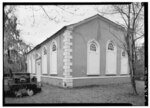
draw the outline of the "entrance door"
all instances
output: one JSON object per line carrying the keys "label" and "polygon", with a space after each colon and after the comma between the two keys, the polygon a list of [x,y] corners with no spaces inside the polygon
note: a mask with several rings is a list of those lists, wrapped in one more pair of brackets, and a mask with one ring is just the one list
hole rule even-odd
{"label": "entrance door", "polygon": [[128,74],[128,57],[126,52],[124,51],[122,51],[121,56],[121,74]]}
{"label": "entrance door", "polygon": [[50,55],[50,73],[53,74],[57,74],[57,48],[55,40],[53,43],[52,41],[50,52],[51,50]]}
{"label": "entrance door", "polygon": [[113,42],[111,41],[109,41],[108,45],[107,43],[106,57],[106,74],[116,74],[116,47],[115,47]]}
{"label": "entrance door", "polygon": [[37,72],[37,81],[40,82],[41,82],[41,60],[37,60],[36,64]]}
{"label": "entrance door", "polygon": [[99,44],[97,42],[93,41],[92,41],[88,43],[88,50],[87,54],[88,52],[87,58],[88,56],[87,64],[88,62],[87,67],[87,74],[90,75],[99,75],[100,71],[99,72],[100,68],[100,59]]}

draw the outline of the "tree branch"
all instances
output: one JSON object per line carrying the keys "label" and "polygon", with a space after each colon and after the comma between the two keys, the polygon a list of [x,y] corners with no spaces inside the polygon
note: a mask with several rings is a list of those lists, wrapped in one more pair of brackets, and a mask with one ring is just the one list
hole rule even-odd
{"label": "tree branch", "polygon": [[128,14],[123,11],[123,9],[118,7],[119,6],[114,6],[114,7],[118,12],[123,14],[127,17],[129,17]]}
{"label": "tree branch", "polygon": [[62,10],[71,14],[74,15],[74,13],[66,10],[65,9],[61,7],[56,5],[56,6]]}
{"label": "tree branch", "polygon": [[143,7],[142,5],[135,18],[135,20],[136,20],[141,11]]}
{"label": "tree branch", "polygon": [[140,36],[135,39],[134,38],[134,42],[143,37],[144,37],[144,34]]}
{"label": "tree branch", "polygon": [[43,11],[49,19],[50,21],[54,20],[52,21],[58,22],[54,19],[57,17],[53,18],[49,17],[49,16],[46,11],[43,7],[44,6],[39,6],[41,7]]}
{"label": "tree branch", "polygon": [[33,9],[33,5],[31,8],[32,8],[33,18],[33,26],[35,23],[35,17]]}
{"label": "tree branch", "polygon": [[127,27],[128,25],[128,24],[124,17],[122,13],[120,13],[122,18],[123,18],[123,19],[125,23]]}

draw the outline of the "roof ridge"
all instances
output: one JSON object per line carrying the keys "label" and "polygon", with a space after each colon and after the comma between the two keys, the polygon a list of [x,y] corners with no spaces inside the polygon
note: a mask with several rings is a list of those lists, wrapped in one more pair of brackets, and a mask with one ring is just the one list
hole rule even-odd
{"label": "roof ridge", "polygon": [[72,26],[77,26],[81,24],[81,23],[85,23],[90,20],[91,20],[95,17],[99,17],[104,19],[105,20],[109,22],[107,23],[111,22],[110,23],[115,25],[119,27],[121,28],[119,29],[124,29],[124,30],[126,29],[122,26],[107,18],[103,16],[98,13],[94,15],[90,17],[89,17],[77,22],[78,23],[74,23],[72,24],[66,25],[67,27]]}

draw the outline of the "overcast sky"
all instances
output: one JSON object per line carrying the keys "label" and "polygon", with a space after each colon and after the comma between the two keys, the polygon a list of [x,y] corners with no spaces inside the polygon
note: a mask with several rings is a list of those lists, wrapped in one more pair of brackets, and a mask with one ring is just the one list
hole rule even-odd
{"label": "overcast sky", "polygon": [[[92,16],[98,13],[95,9],[98,6],[93,5],[83,5],[67,6],[69,5],[63,6],[48,5],[42,7],[38,5],[34,6],[27,5],[25,6],[18,6],[17,5],[15,14],[17,15],[19,25],[18,26],[18,27],[21,31],[21,37],[26,43],[30,43],[34,45],[34,46],[40,43],[49,37],[56,32],[61,28],[66,25],[70,24],[75,23],[84,19]],[[122,22],[122,20],[117,17],[119,16],[106,15],[103,17],[105,17],[115,22]],[[99,8],[100,10],[104,10],[109,7],[107,6],[100,5]],[[46,14],[47,12],[48,16]],[[54,19],[56,20],[51,20]],[[45,13],[44,11],[45,9]]]}

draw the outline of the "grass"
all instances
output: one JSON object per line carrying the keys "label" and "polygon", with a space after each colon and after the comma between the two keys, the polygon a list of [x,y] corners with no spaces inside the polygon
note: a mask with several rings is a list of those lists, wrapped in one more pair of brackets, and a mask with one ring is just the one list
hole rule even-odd
{"label": "grass", "polygon": [[138,96],[132,95],[132,88],[130,84],[120,84],[106,85],[94,86],[82,87],[78,88],[66,89],[58,87],[52,86],[45,84],[44,84],[42,88],[42,92],[30,97],[16,98],[12,98],[8,97],[4,98],[6,100],[4,100],[6,104],[13,103],[35,103],[130,103],[133,105],[143,106],[145,101],[144,94],[144,82],[142,81],[137,81],[137,90],[139,94]]}

